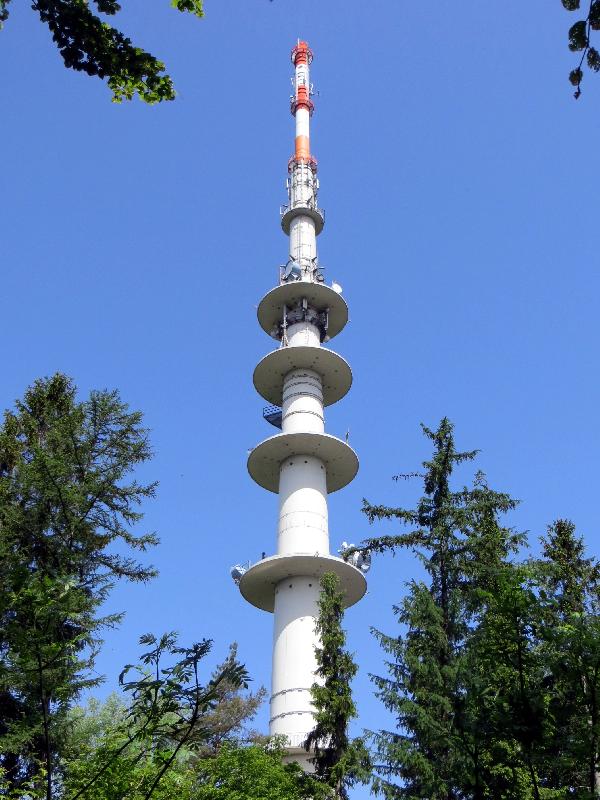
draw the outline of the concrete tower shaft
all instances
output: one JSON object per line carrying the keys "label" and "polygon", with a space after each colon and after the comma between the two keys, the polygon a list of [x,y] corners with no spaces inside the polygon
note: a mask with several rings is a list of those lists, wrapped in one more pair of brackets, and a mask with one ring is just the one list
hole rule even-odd
{"label": "concrete tower shaft", "polygon": [[359,460],[348,443],[325,432],[324,408],[341,399],[351,387],[352,373],[344,358],[321,345],[344,329],[349,312],[338,288],[327,287],[318,261],[316,238],[324,227],[324,215],[317,205],[317,163],[310,151],[310,120],[313,110],[309,69],[313,55],[306,42],[298,41],[291,54],[295,69],[291,107],[296,123],[295,151],[288,165],[288,204],[282,208],[282,228],[289,237],[288,263],[280,270],[278,285],[263,298],[257,310],[261,327],[278,341],[279,347],[263,358],[254,371],[254,384],[260,395],[272,405],[264,417],[282,430],[253,448],[248,459],[248,472],[259,485],[279,495],[277,553],[247,568],[235,567],[241,593],[251,604],[274,614],[270,734],[288,737],[288,757],[311,769],[303,744],[315,721],[310,689],[315,680],[315,648],[320,644],[315,631],[320,576],[329,571],[338,574],[348,607],[358,601],[367,589],[363,573],[355,566],[330,554],[328,519],[328,494],[346,486],[356,475]]}

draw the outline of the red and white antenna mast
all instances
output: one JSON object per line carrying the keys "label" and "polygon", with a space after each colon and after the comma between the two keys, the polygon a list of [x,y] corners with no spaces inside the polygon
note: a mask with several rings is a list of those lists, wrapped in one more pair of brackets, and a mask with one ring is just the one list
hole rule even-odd
{"label": "red and white antenna mast", "polygon": [[295,154],[291,161],[297,163],[302,162],[317,165],[310,153],[310,118],[315,107],[310,97],[311,93],[310,74],[309,70],[313,55],[307,43],[299,40],[297,45],[293,49],[291,55],[292,62],[295,67],[294,85],[295,93],[291,99],[291,112],[295,116],[296,124]]}

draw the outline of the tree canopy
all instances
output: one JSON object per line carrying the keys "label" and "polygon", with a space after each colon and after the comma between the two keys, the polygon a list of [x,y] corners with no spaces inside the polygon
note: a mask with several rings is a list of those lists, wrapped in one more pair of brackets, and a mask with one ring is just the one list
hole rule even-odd
{"label": "tree canopy", "polygon": [[100,608],[116,579],[147,582],[156,572],[127,553],[146,550],[158,541],[153,533],[135,534],[132,528],[143,518],[138,508],[143,499],[154,496],[155,484],[142,484],[129,476],[134,468],[148,459],[151,452],[140,412],[131,412],[115,391],[93,391],[86,401],[77,401],[75,385],[64,374],[37,381],[6,415],[0,430],[0,734],[3,740],[0,765],[13,788],[44,773],[49,789],[64,732],[67,710],[82,690],[96,685],[101,678],[91,673],[103,628],[117,624],[122,614],[100,615]]}
{"label": "tree canopy", "polygon": [[453,487],[451,477],[457,465],[474,460],[477,453],[456,451],[452,424],[444,418],[436,430],[423,429],[433,445],[433,456],[423,464],[423,495],[413,510],[366,504],[364,510],[371,521],[396,520],[406,529],[397,534],[371,537],[362,546],[379,553],[403,548],[413,552],[423,563],[426,579],[411,581],[394,609],[400,627],[392,634],[373,629],[385,653],[387,674],[373,676],[377,694],[394,719],[396,725],[373,732],[376,791],[391,799],[464,800],[597,800],[600,796],[599,700],[600,680],[599,564],[585,556],[583,544],[569,521],[559,520],[548,528],[541,557],[517,560],[526,538],[502,524],[502,516],[516,505],[507,494],[492,490],[479,472],[471,486]]}
{"label": "tree canopy", "polygon": [[[132,99],[136,94],[145,102],[151,104],[174,99],[176,95],[174,84],[162,61],[142,48],[134,45],[130,38],[107,22],[103,17],[113,17],[122,9],[118,0],[32,0],[32,7],[48,27],[63,59],[65,66],[107,80],[114,103]],[[575,98],[580,97],[585,65],[594,72],[600,71],[600,53],[592,43],[592,33],[600,30],[600,0],[590,0],[586,15],[571,25],[568,34],[570,50],[582,53],[578,65],[569,73],[569,80],[575,88]],[[200,18],[204,16],[203,0],[170,0],[171,6],[177,10]],[[8,18],[11,0],[0,0],[0,29]],[[570,12],[581,10],[581,0],[561,0],[563,7]]]}
{"label": "tree canopy", "polygon": [[[592,43],[592,33],[600,30],[600,0],[590,0],[586,15],[572,24],[569,30],[569,47],[571,51],[581,53],[578,65],[570,72],[569,79],[575,88],[575,99],[581,95],[581,85],[584,75],[583,69],[585,65],[594,72],[600,71],[600,54],[598,50]],[[561,0],[565,9],[572,12],[581,10],[581,0]]]}
{"label": "tree canopy", "polygon": [[[107,80],[114,102],[131,99],[137,94],[146,104],[175,99],[175,89],[172,79],[165,71],[165,64],[156,57],[137,46],[124,34],[104,20],[102,16],[113,17],[122,9],[120,3],[114,0],[33,0],[32,7],[48,27],[63,59],[65,66]],[[189,13],[198,18],[203,16],[203,0],[171,0],[172,7],[181,12]],[[0,0],[0,27],[8,18],[10,0]]]}

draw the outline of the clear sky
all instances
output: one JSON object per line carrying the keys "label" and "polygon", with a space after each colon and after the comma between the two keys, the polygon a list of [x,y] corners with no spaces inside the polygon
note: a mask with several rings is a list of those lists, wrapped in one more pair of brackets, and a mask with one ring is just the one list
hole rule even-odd
{"label": "clear sky", "polygon": [[[572,21],[558,0],[410,3],[396,1],[207,0],[203,21],[175,13],[167,0],[128,0],[117,22],[135,41],[167,61],[180,95],[174,103],[151,108],[137,101],[117,107],[102,82],[65,70],[47,31],[24,0],[12,0],[10,19],[0,34],[2,181],[1,251],[2,406],[9,406],[35,378],[60,369],[73,377],[82,390],[116,386],[131,405],[144,411],[157,455],[143,476],[161,481],[158,498],[146,506],[146,523],[163,541],[152,557],[162,575],[148,587],[121,586],[112,596],[109,609],[128,611],[121,630],[109,633],[98,666],[112,688],[121,665],[135,657],[140,633],[178,628],[184,642],[212,636],[219,656],[234,639],[257,684],[269,684],[272,618],[243,602],[229,576],[229,566],[274,550],[277,500],[246,475],[246,451],[274,431],[260,417],[263,403],[252,387],[253,366],[274,346],[255,321],[255,305],[273,284],[287,251],[278,216],[294,134],[289,108],[290,49],[297,37],[307,38],[315,53],[312,75],[318,94],[311,133],[328,221],[318,243],[327,278],[343,284],[352,322],[332,344],[354,367],[351,393],[327,413],[327,431],[349,438],[362,460],[359,475],[349,487],[330,497],[331,549],[373,533],[360,512],[361,498],[398,505],[412,503],[419,487],[391,481],[392,474],[416,470],[429,452],[418,423],[436,424],[444,414],[454,420],[459,447],[482,449],[478,464],[493,485],[523,500],[510,522],[537,537],[556,516],[572,518],[598,555],[598,223],[600,76],[585,76],[582,97],[575,103],[566,75],[575,63],[565,44]],[[406,554],[374,561],[367,597],[347,615],[351,643],[362,671],[356,685],[362,725],[375,729],[386,720],[366,675],[382,670],[382,657],[368,626],[395,631],[391,609],[418,568]]]}

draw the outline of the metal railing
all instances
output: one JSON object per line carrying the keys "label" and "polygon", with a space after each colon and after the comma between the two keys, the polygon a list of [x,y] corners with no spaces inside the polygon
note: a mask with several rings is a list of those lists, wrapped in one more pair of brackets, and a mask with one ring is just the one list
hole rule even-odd
{"label": "metal railing", "polygon": [[276,406],[267,406],[263,408],[263,418],[272,425],[280,429],[282,428],[282,409]]}

